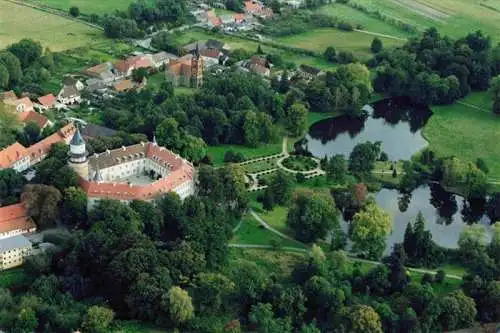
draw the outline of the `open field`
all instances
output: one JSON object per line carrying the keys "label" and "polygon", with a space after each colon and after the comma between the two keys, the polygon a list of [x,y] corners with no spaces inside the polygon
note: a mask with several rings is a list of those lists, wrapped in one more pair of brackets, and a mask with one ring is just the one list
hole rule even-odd
{"label": "open field", "polygon": [[316,10],[316,12],[342,18],[342,19],[355,24],[361,24],[363,30],[394,36],[402,38],[406,38],[412,35],[382,21],[372,17],[367,14],[346,5],[338,3],[335,3],[323,6]]}
{"label": "open field", "polygon": [[481,30],[491,36],[494,41],[500,41],[497,33],[500,26],[500,0],[473,1],[465,0],[420,0],[416,1],[400,0],[352,0],[374,11],[378,10],[381,13],[418,27],[423,30],[423,29],[434,26],[442,33],[454,37],[460,37],[470,32]]}
{"label": "open field", "polygon": [[[322,53],[329,46],[334,46],[337,51],[348,51],[353,52],[356,57],[365,60],[369,59],[372,55],[370,50],[370,46],[374,36],[359,32],[347,32],[331,28],[324,28],[320,29],[314,29],[305,33],[289,36],[277,38],[276,40],[282,44],[311,50]],[[405,41],[381,37],[385,49],[403,45]]]}
{"label": "open field", "polygon": [[95,29],[81,23],[48,13],[27,7],[0,0],[0,49],[23,38],[30,38],[37,41],[40,41],[43,47],[47,47],[54,51],[58,51],[92,44],[104,40],[104,36],[102,31]]}
{"label": "open field", "polygon": [[489,177],[495,180],[500,180],[500,147],[497,142],[500,142],[500,117],[493,115],[490,110],[489,106],[490,102],[487,93],[473,93],[461,102],[473,105],[477,105],[480,109],[458,103],[454,105],[446,106],[433,106],[434,115],[429,120],[423,131],[423,134],[430,144],[430,148],[436,152],[439,156],[445,156],[454,155],[465,160],[474,161],[479,157],[485,160],[490,170]]}
{"label": "open field", "polygon": [[[35,2],[54,8],[66,11],[71,7],[74,6],[78,7],[82,13],[87,14],[97,14],[101,15],[107,13],[111,13],[115,10],[127,10],[130,3],[135,2],[132,0],[100,0],[96,1],[86,0],[32,0]],[[154,3],[154,0],[146,0],[145,3]]]}

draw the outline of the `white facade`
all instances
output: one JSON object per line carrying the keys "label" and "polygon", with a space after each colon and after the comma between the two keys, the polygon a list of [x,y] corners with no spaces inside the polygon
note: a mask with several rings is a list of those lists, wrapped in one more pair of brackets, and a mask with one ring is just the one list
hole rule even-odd
{"label": "white facade", "polygon": [[19,172],[22,172],[28,169],[31,165],[30,156],[28,155],[29,156],[25,156],[18,160],[12,165],[12,169],[13,169]]}
{"label": "white facade", "polygon": [[24,259],[32,253],[32,245],[24,236],[20,235],[16,235],[11,237],[5,238],[0,240],[0,270],[8,269],[14,267],[24,264]]}

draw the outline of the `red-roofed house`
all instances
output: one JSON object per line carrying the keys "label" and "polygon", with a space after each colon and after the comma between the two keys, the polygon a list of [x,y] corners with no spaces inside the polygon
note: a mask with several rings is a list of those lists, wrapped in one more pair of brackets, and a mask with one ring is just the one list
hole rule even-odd
{"label": "red-roofed house", "polygon": [[22,234],[31,233],[36,231],[36,226],[31,218],[28,214],[23,204],[21,203],[10,205],[11,206],[0,207],[0,239],[17,235]]}
{"label": "red-roofed house", "polygon": [[122,75],[126,77],[129,77],[134,69],[143,68],[153,68],[154,64],[150,55],[139,55],[132,57],[128,58],[125,60],[121,60],[117,61],[114,65],[116,70]]}
{"label": "red-roofed house", "polygon": [[245,8],[245,12],[261,18],[271,18],[273,15],[273,10],[265,6],[262,2],[255,0],[249,0],[244,2]]}
{"label": "red-roofed house", "polygon": [[207,18],[207,24],[211,27],[218,27],[222,25],[222,20],[216,15],[215,11],[211,10],[206,12]]}
{"label": "red-roofed house", "polygon": [[30,167],[30,160],[29,151],[23,146],[17,142],[0,151],[0,169],[11,168],[19,172],[22,172]]}
{"label": "red-roofed house", "polygon": [[23,112],[19,113],[19,119],[25,124],[32,122],[36,123],[40,128],[42,131],[45,127],[50,126],[52,126],[52,122],[46,117],[37,112],[33,111],[29,111],[27,112]]}
{"label": "red-roofed house", "polygon": [[33,104],[29,98],[30,97],[22,97],[24,98],[14,99],[7,99],[3,101],[5,104],[10,105],[15,107],[17,112],[25,112],[34,111]]}
{"label": "red-roofed house", "polygon": [[40,102],[36,105],[41,109],[44,110],[48,110],[54,107],[56,102],[56,97],[52,94],[47,94],[49,95],[42,96],[38,98],[38,102]]}

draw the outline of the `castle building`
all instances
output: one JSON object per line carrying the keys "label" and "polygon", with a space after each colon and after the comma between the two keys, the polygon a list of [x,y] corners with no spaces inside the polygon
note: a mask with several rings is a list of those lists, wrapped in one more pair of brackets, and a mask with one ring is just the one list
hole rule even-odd
{"label": "castle building", "polygon": [[166,69],[166,78],[175,86],[181,86],[195,88],[200,88],[203,84],[204,66],[204,62],[203,58],[200,54],[198,46],[196,48],[193,54],[188,54],[178,59],[170,61]]}
{"label": "castle building", "polygon": [[80,183],[82,188],[87,193],[89,209],[100,199],[112,199],[127,202],[134,200],[140,200],[151,201],[172,191],[176,193],[183,199],[195,193],[195,168],[191,163],[165,148],[157,145],[156,141],[145,143],[141,143],[88,156],[85,146],[85,142],[78,129],[70,143],[70,153],[69,165],[77,172],[81,179]]}

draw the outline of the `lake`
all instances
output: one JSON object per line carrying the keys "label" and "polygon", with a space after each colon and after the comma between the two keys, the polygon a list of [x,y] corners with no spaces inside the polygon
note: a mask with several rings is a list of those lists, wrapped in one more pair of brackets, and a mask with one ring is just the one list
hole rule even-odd
{"label": "lake", "polygon": [[408,99],[402,98],[394,99],[386,99],[372,104],[372,109],[371,115],[362,119],[345,116],[336,117],[317,122],[311,126],[308,134],[305,139],[307,148],[313,155],[318,157],[331,156],[337,154],[344,154],[347,158],[356,144],[368,141],[382,141],[382,150],[388,154],[390,160],[408,160],[414,154],[427,146],[427,141],[421,136],[421,130],[432,115],[432,111],[427,106],[416,106],[409,103]]}

